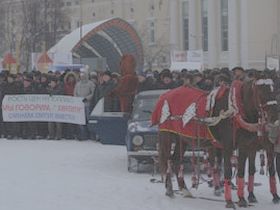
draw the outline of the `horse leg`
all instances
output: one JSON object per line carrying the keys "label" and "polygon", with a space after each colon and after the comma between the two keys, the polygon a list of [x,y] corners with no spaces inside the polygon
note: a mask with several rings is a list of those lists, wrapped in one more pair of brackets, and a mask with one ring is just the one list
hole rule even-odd
{"label": "horse leg", "polygon": [[239,147],[238,165],[237,185],[237,194],[239,199],[238,203],[239,207],[247,207],[248,205],[248,204],[244,197],[244,188],[245,184],[244,180],[245,170],[246,160],[248,155],[247,154],[247,148],[245,148],[245,145],[243,145]]}
{"label": "horse leg", "polygon": [[173,187],[172,182],[172,162],[169,158],[168,163],[166,175],[165,185],[166,191],[166,196],[173,197],[174,197]]}
{"label": "horse leg", "polygon": [[235,206],[232,200],[232,184],[231,186],[232,171],[231,162],[232,150],[231,146],[227,145],[225,145],[223,156],[224,158],[224,195],[226,202],[226,208],[235,208]]}
{"label": "horse leg", "polygon": [[254,194],[254,175],[256,170],[255,166],[256,150],[254,149],[252,150],[250,150],[248,155],[249,163],[249,168],[248,185],[248,194],[249,192],[248,199],[249,203],[257,203],[257,200]]}
{"label": "horse leg", "polygon": [[172,178],[172,168],[171,151],[172,139],[172,135],[166,132],[160,132],[159,135],[159,166],[161,175],[164,182],[165,183],[166,193],[167,196],[172,197],[174,196],[173,190],[171,176]]}
{"label": "horse leg", "polygon": [[214,169],[214,173],[213,175],[215,182],[214,180],[215,194],[217,196],[221,196],[222,192],[221,181],[221,173],[222,157],[222,151],[219,149],[217,149],[216,155],[217,153],[217,158],[215,162],[217,163]]}
{"label": "horse leg", "polygon": [[276,153],[276,168],[279,180],[280,182],[280,153]]}
{"label": "horse leg", "polygon": [[214,159],[213,174],[213,178],[214,194],[216,196],[221,196],[221,190],[220,177],[221,179],[220,174],[220,167],[222,160],[221,155],[221,151],[217,149],[216,148],[215,154],[216,154]]}
{"label": "horse leg", "polygon": [[208,185],[211,189],[213,186],[213,180],[214,182],[213,177],[214,166],[215,154],[216,156],[215,151],[215,149],[213,148],[209,148],[208,151],[208,157],[209,165],[207,171],[207,175],[209,179],[208,184]]}
{"label": "horse leg", "polygon": [[275,156],[273,151],[273,147],[272,147],[267,150],[267,154],[269,174],[270,178],[269,179],[270,187],[270,191],[273,197],[273,203],[277,204],[280,203],[280,198],[277,193],[276,181],[275,174],[275,169],[274,160]]}
{"label": "horse leg", "polygon": [[184,164],[183,159],[186,148],[186,144],[183,143],[183,141],[182,137],[178,136],[178,137],[176,140],[175,148],[173,156],[174,166],[175,169],[174,169],[176,176],[179,189],[182,193],[184,197],[192,197],[192,195],[184,181]]}

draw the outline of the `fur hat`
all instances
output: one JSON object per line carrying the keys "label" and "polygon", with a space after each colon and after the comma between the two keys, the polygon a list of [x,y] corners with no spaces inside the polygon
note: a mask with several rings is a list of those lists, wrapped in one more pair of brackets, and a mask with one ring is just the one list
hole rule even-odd
{"label": "fur hat", "polygon": [[112,77],[112,73],[111,72],[107,70],[107,71],[104,72],[103,75],[108,75],[106,76]]}

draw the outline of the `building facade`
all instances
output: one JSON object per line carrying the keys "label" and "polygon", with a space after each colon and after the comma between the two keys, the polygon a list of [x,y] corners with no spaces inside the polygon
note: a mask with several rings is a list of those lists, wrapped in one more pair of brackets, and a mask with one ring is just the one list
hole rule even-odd
{"label": "building facade", "polygon": [[67,20],[61,28],[65,31],[72,31],[81,25],[107,19],[114,17],[119,17],[127,21],[136,28],[143,41],[145,57],[146,68],[161,68],[170,66],[170,55],[173,50],[203,50],[204,54],[204,65],[206,68],[243,66],[245,68],[252,68],[263,69],[265,66],[265,59],[266,55],[270,55],[279,56],[280,46],[280,0],[165,0],[61,0],[61,7],[67,16]]}
{"label": "building facade", "polygon": [[[72,29],[77,28],[81,23],[88,23],[112,17],[119,17],[124,19],[131,23],[138,31],[143,40],[146,59],[146,63],[148,67],[156,67],[162,65],[168,65],[170,61],[170,53],[174,50],[198,50],[202,49],[204,52],[204,64],[206,68],[243,66],[245,68],[254,68],[263,69],[265,66],[265,59],[266,55],[279,55],[280,17],[280,0],[167,0],[83,0],[79,1],[73,0],[65,0],[64,7],[70,9],[69,15]],[[151,58],[151,62],[146,58]]]}

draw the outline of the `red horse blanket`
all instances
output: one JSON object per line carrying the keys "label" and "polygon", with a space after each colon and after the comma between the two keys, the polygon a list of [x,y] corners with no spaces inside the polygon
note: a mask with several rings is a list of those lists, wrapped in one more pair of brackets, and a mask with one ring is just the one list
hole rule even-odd
{"label": "red horse blanket", "polygon": [[187,87],[183,86],[178,88],[171,90],[167,92],[160,97],[152,114],[152,124],[154,125],[158,124],[160,131],[167,131],[179,134],[188,137],[196,139],[199,138],[204,139],[215,140],[209,131],[208,126],[201,124],[193,118],[194,116],[200,118],[204,118],[208,116],[206,109],[207,99],[208,93],[201,90],[191,87]]}

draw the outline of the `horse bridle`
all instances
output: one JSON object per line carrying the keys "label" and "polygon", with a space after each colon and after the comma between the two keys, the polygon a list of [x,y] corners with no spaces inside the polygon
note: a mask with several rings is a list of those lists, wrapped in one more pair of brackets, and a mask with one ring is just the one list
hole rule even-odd
{"label": "horse bridle", "polygon": [[272,93],[274,90],[274,83],[272,79],[257,79],[253,84],[253,96],[255,101],[256,109],[257,107],[259,117],[258,118],[258,122],[260,129],[260,131],[258,131],[258,136],[262,136],[263,131],[266,124],[267,124],[267,120],[268,116],[266,109],[270,106],[277,105],[277,101],[275,100],[271,100],[267,101],[264,103],[261,101],[257,86],[261,86],[265,85],[266,86],[270,86],[270,89]]}
{"label": "horse bridle", "polygon": [[[253,84],[253,88],[255,92],[256,93],[258,92],[256,87],[254,86],[261,86],[263,85],[270,86],[270,89],[272,93],[274,90],[274,83],[272,79],[260,79],[256,80]],[[264,108],[268,106],[275,105],[277,105],[277,101],[275,100],[268,101],[264,104],[261,103],[259,96],[259,94],[254,94],[256,95],[254,96],[257,100],[257,104],[255,105],[257,105]]]}

